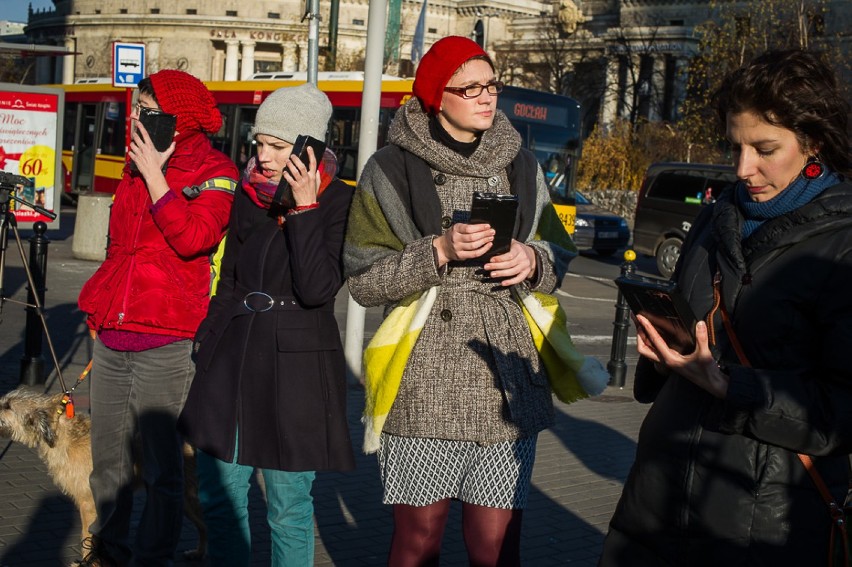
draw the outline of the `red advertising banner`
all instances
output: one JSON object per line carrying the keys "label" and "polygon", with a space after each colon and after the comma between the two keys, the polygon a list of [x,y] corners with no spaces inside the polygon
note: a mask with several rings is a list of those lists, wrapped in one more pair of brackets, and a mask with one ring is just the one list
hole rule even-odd
{"label": "red advertising banner", "polygon": [[[60,137],[64,104],[64,92],[60,89],[23,85],[0,83],[0,170],[29,179],[31,183],[25,186],[16,186],[13,195],[18,199],[58,213],[60,205],[61,175],[61,146]],[[9,210],[13,212],[19,226],[26,227],[37,221],[45,221],[49,228],[59,228],[59,216],[52,220],[17,200],[10,200]]]}

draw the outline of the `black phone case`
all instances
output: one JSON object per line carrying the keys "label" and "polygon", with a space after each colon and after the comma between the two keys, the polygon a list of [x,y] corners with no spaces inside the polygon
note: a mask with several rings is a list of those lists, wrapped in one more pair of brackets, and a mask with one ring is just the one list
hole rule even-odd
{"label": "black phone case", "polygon": [[648,318],[655,328],[670,347],[682,354],[691,353],[696,347],[694,332],[697,319],[689,304],[672,281],[641,276],[629,273],[614,280],[631,310]]}
{"label": "black phone case", "polygon": [[170,114],[157,110],[146,109],[142,108],[139,115],[139,120],[145,128],[148,133],[151,140],[157,150],[162,152],[169,148],[174,138],[176,123],[176,115]]}
{"label": "black phone case", "polygon": [[[309,163],[309,157],[307,151],[308,146],[313,148],[316,161],[318,166],[322,159],[326,146],[323,141],[307,135],[299,135],[295,140],[291,154],[297,155],[302,162],[307,166]],[[273,202],[278,205],[285,208],[292,208],[295,204],[291,187],[282,174],[282,176],[273,198]]]}
{"label": "black phone case", "polygon": [[488,223],[496,232],[492,247],[488,253],[489,258],[509,251],[514,232],[518,205],[517,195],[511,195],[481,192],[474,192],[471,208],[470,224]]}

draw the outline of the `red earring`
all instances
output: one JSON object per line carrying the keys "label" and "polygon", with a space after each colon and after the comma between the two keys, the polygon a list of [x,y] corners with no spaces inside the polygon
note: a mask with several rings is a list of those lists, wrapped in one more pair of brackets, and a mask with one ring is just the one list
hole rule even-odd
{"label": "red earring", "polygon": [[824,174],[825,168],[818,156],[810,156],[808,159],[801,172],[802,177],[808,180],[812,180],[820,178]]}

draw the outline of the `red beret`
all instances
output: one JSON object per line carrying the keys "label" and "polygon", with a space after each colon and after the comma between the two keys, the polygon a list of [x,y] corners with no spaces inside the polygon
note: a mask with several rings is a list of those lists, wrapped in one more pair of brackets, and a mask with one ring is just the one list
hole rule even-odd
{"label": "red beret", "polygon": [[444,89],[455,72],[466,62],[474,57],[481,56],[485,57],[489,63],[493,67],[490,57],[477,43],[465,37],[459,36],[448,36],[435,43],[423,57],[417,69],[413,86],[413,93],[421,102],[425,110],[431,115],[437,115],[440,110]]}
{"label": "red beret", "polygon": [[160,109],[177,116],[176,130],[180,132],[195,131],[201,131],[209,133],[216,133],[222,125],[222,118],[212,94],[199,79],[185,72],[177,70],[163,70],[149,76]]}

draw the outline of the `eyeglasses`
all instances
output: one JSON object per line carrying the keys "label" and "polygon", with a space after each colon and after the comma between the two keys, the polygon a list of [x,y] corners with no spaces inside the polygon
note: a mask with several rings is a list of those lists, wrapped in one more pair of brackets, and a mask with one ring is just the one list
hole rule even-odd
{"label": "eyeglasses", "polygon": [[145,110],[154,111],[159,111],[159,109],[158,108],[148,107],[143,105],[139,102],[138,102],[134,104],[134,107],[136,114],[140,114],[143,109]]}
{"label": "eyeglasses", "polygon": [[463,87],[445,87],[444,91],[451,93],[466,99],[476,98],[482,94],[483,90],[487,90],[488,93],[495,96],[503,91],[504,83],[500,81],[491,81],[485,84],[474,84]]}

